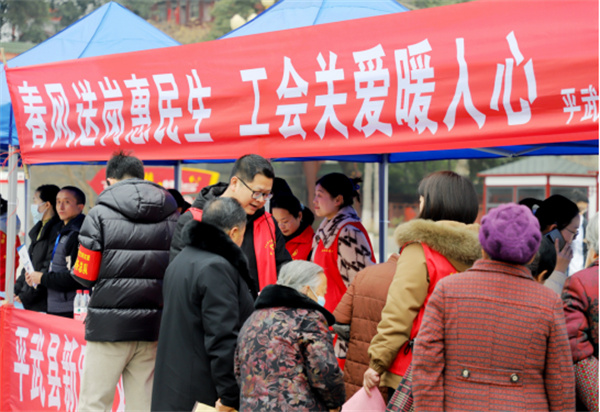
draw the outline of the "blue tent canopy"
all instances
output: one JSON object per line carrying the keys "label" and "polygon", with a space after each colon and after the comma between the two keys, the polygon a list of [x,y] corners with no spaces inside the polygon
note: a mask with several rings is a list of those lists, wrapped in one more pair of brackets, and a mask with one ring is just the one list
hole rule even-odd
{"label": "blue tent canopy", "polygon": [[[61,31],[50,38],[7,62],[7,67],[16,67],[47,63],[96,56],[180,45],[180,43],[165,34],[138,16],[117,3],[109,2]],[[0,146],[5,147],[9,145],[18,146],[17,134],[4,66],[0,64]]]}
{"label": "blue tent canopy", "polygon": [[228,38],[295,28],[354,19],[376,16],[406,11],[410,10],[393,0],[373,0],[363,1],[341,0],[281,0],[270,8],[239,28],[220,38]]}

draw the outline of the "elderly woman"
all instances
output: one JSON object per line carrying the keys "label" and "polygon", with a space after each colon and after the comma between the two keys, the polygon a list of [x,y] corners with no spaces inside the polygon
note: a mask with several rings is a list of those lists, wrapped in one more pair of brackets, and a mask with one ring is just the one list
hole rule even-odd
{"label": "elderly woman", "polygon": [[577,410],[598,410],[598,374],[599,338],[598,329],[599,285],[598,246],[598,213],[588,223],[585,240],[588,247],[586,268],[572,275],[566,280],[562,294],[566,324],[576,374]]}
{"label": "elderly woman", "polygon": [[481,411],[492,410],[515,411],[573,411],[575,406],[574,376],[561,301],[555,293],[534,280],[526,265],[532,261],[538,249],[542,237],[538,221],[524,205],[506,204],[493,209],[482,218],[479,236],[483,257],[465,272],[452,275],[439,281],[429,301],[415,346],[412,360],[414,405],[416,411]]}
{"label": "elderly woman", "polygon": [[235,358],[235,371],[241,391],[240,411],[276,410],[295,411],[319,411],[336,410],[344,403],[345,397],[343,377],[334,354],[331,335],[327,327],[335,322],[333,315],[324,308],[324,298],[327,288],[327,281],[322,268],[314,263],[297,260],[286,264],[281,268],[277,284],[264,287],[255,304],[256,310],[245,323],[239,334]]}

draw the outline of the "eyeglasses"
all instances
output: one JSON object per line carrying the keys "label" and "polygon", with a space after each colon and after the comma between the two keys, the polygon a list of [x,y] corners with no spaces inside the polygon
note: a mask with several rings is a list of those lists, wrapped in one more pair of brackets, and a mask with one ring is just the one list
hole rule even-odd
{"label": "eyeglasses", "polygon": [[271,193],[265,193],[258,191],[256,191],[247,185],[245,181],[238,176],[237,177],[244,185],[247,188],[252,192],[252,198],[255,200],[260,200],[261,198],[265,200],[266,201],[270,200],[273,196],[273,194]]}
{"label": "eyeglasses", "polygon": [[565,227],[564,230],[566,230],[570,233],[573,234],[574,237],[577,237],[579,233],[578,229],[574,231],[571,230],[567,227]]}

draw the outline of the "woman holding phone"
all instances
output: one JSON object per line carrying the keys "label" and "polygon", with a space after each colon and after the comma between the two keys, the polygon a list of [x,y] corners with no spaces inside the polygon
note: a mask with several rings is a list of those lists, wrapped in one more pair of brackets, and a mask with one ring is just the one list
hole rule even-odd
{"label": "woman holding phone", "polygon": [[555,246],[557,255],[557,260],[555,269],[549,277],[544,281],[544,285],[555,291],[560,296],[567,277],[567,270],[573,255],[571,244],[573,240],[577,235],[581,217],[577,205],[572,201],[561,195],[552,195],[538,205],[539,206],[534,213],[539,222],[541,231],[544,236],[544,242],[550,242]]}

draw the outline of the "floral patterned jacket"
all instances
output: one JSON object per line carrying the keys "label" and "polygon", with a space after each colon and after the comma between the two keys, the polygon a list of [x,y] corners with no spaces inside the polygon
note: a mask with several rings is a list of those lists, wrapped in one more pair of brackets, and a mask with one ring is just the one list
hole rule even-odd
{"label": "floral patterned jacket", "polygon": [[248,319],[240,331],[235,358],[235,371],[241,391],[240,411],[325,411],[341,406],[345,400],[343,376],[333,351],[332,338],[327,325],[335,322],[333,315],[307,297],[293,289],[279,285],[271,285],[263,289],[255,304],[256,310]]}
{"label": "floral patterned jacket", "polygon": [[596,259],[591,266],[570,276],[565,283],[562,295],[566,323],[574,364],[590,356],[598,357],[598,346],[599,342],[598,327],[599,305],[598,284],[598,260]]}

